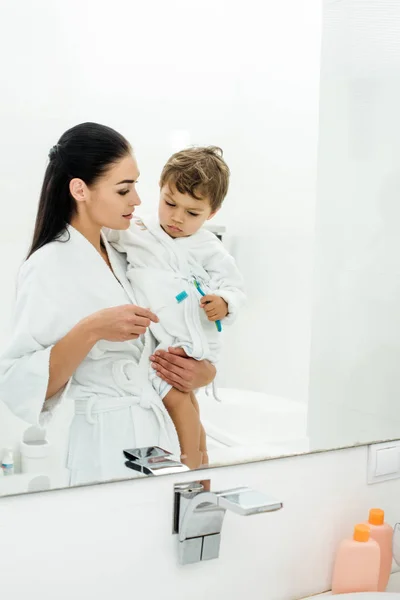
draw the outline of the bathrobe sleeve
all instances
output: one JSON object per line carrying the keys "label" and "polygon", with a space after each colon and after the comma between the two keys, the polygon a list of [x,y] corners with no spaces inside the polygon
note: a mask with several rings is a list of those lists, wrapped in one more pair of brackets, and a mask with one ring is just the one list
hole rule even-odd
{"label": "bathrobe sleeve", "polygon": [[236,265],[234,258],[230,255],[219,241],[215,240],[212,245],[212,253],[208,245],[206,261],[203,266],[210,277],[209,286],[212,294],[222,297],[228,305],[228,314],[223,323],[230,324],[236,319],[239,309],[242,307],[246,300],[243,277]]}
{"label": "bathrobe sleeve", "polygon": [[45,397],[48,385],[50,353],[53,346],[61,336],[57,337],[62,319],[51,291],[51,281],[47,281],[46,273],[36,265],[34,260],[28,260],[20,269],[17,286],[17,294],[10,340],[0,358],[0,400],[6,404],[15,415],[30,424],[42,426],[46,424],[62,395],[63,389],[45,403]]}

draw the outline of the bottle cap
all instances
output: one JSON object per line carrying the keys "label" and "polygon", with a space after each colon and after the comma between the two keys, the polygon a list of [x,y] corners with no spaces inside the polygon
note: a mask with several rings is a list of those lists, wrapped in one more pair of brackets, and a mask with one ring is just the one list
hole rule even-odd
{"label": "bottle cap", "polygon": [[375,525],[379,526],[384,524],[384,511],[381,509],[371,509],[369,513],[369,523]]}
{"label": "bottle cap", "polygon": [[366,525],[360,524],[355,526],[353,539],[356,541],[361,542],[368,542],[370,538],[370,528]]}
{"label": "bottle cap", "polygon": [[7,461],[7,464],[13,462],[13,452],[11,449],[7,448],[8,449],[5,449],[2,459],[2,464],[5,464]]}

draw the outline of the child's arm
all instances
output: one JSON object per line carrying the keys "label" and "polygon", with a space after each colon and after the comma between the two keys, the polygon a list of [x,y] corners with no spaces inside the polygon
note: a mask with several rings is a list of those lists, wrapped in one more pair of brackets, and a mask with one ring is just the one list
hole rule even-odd
{"label": "child's arm", "polygon": [[224,323],[228,323],[233,322],[236,317],[239,310],[245,302],[246,298],[244,287],[244,280],[232,256],[228,253],[219,240],[216,239],[212,246],[212,252],[208,249],[206,260],[202,265],[210,277],[209,286],[212,292],[203,298],[201,303],[204,307],[209,320],[219,320],[225,318]]}

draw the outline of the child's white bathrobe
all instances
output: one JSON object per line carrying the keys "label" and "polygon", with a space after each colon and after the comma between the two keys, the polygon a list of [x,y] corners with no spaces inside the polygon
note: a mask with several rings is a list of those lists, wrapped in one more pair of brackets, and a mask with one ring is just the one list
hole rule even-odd
{"label": "child's white bathrobe", "polygon": [[160,398],[149,381],[149,357],[154,349],[154,340],[149,332],[139,339],[120,343],[101,341],[96,344],[77,369],[65,388],[51,399],[44,402],[48,383],[50,353],[54,344],[69,332],[81,319],[102,309],[136,302],[127,278],[125,258],[105,242],[114,274],[89,241],[70,225],[62,238],[47,245],[36,252],[23,264],[19,275],[14,325],[11,341],[0,359],[0,397],[16,415],[28,423],[47,426],[60,403],[72,402],[74,414],[70,430],[66,465],[71,473],[70,484],[77,484],[132,476],[133,472],[126,467],[123,449],[155,445],[161,446],[179,456],[179,444],[175,428]]}
{"label": "child's white bathrobe", "polygon": [[[201,296],[194,284],[194,279],[198,282],[205,293],[218,295],[226,301],[229,313],[223,321],[223,326],[230,323],[236,318],[238,310],[245,301],[244,282],[234,260],[217,237],[209,231],[201,229],[191,236],[173,239],[162,229],[156,216],[135,218],[129,230],[119,231],[106,231],[107,238],[118,251],[126,253],[128,265],[127,274],[140,304],[149,307],[160,319],[159,323],[151,325],[151,330],[161,348],[174,347],[182,347],[187,355],[199,360],[207,359],[214,363],[218,360],[221,347],[221,334],[217,330],[214,322],[210,322],[200,304]],[[163,398],[171,387],[163,381],[151,370],[151,379],[156,390]],[[187,298],[179,303],[176,298],[181,292],[186,292]]]}

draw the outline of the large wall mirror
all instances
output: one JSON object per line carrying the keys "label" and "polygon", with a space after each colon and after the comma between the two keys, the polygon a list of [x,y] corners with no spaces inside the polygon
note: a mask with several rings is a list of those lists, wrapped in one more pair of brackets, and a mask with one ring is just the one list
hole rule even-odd
{"label": "large wall mirror", "polygon": [[[93,1],[48,2],[5,4],[0,9],[2,72],[0,170],[2,279],[0,301],[0,453],[5,466],[0,481],[0,495],[144,476],[128,466],[123,451],[156,446],[172,452],[170,457],[155,456],[154,468],[165,461],[165,473],[178,469],[180,433],[187,436],[185,415],[172,416],[153,377],[150,358],[157,344],[152,328],[135,340],[105,340],[100,336],[88,347],[89,336],[57,346],[81,318],[109,307],[134,303],[148,307],[127,275],[129,254],[107,232],[99,249],[85,234],[82,215],[103,226],[113,226],[98,216],[111,197],[102,193],[119,173],[127,188],[113,191],[145,225],[136,235],[155,235],[156,243],[148,252],[171,253],[173,262],[192,250],[189,230],[180,238],[157,223],[159,202],[198,219],[197,206],[206,206],[206,192],[197,200],[171,184],[167,200],[159,186],[162,170],[173,154],[187,148],[220,147],[231,174],[228,192],[219,211],[192,235],[204,235],[214,256],[232,257],[247,299],[229,324],[229,301],[219,331],[197,299],[200,322],[219,346],[215,380],[211,384],[213,360],[201,363],[186,392],[203,425],[200,453],[208,455],[202,466],[219,466],[400,438],[398,399],[400,391],[400,246],[398,235],[400,176],[400,118],[399,41],[400,5],[392,0],[285,0],[263,3],[251,0],[246,4],[221,0],[98,3]],[[105,125],[120,133],[132,146],[135,160],[122,153],[92,186],[71,164],[64,132],[86,121]],[[63,231],[54,254],[45,245],[28,259],[43,180],[52,160],[69,177],[68,190],[80,216]],[[164,297],[167,285],[151,271],[147,276]],[[65,368],[66,377],[46,399],[47,387]],[[193,275],[202,252],[182,265]],[[227,282],[220,273],[218,286],[204,291],[210,296]],[[124,231],[139,225],[136,217]],[[47,213],[44,229],[52,227]]]}

